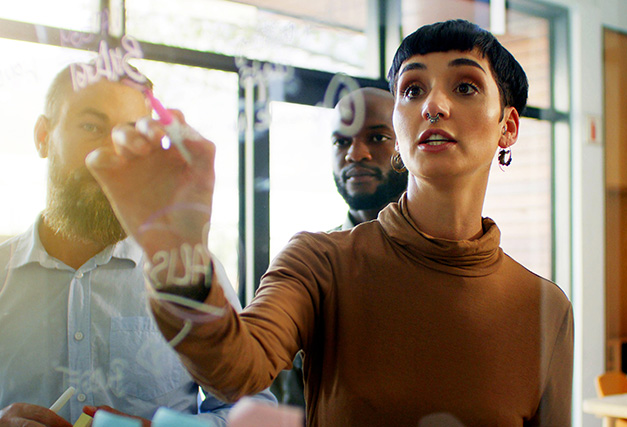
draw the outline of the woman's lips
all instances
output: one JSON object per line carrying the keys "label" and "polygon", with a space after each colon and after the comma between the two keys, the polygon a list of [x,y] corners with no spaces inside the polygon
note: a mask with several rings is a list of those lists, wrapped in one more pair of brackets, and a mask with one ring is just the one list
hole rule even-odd
{"label": "woman's lips", "polygon": [[428,143],[434,141],[442,141],[451,142],[455,143],[456,141],[449,133],[443,130],[430,128],[425,131],[421,134],[418,142],[421,144]]}
{"label": "woman's lips", "polygon": [[450,134],[440,129],[428,129],[421,134],[419,139],[418,148],[423,151],[432,152],[437,152],[445,150],[449,148],[457,142]]}

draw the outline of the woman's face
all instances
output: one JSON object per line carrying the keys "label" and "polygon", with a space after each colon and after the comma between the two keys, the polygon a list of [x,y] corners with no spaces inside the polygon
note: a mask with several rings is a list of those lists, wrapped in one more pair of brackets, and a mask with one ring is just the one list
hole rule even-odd
{"label": "woman's face", "polygon": [[518,127],[518,116],[514,108],[508,106],[502,115],[498,86],[492,74],[488,60],[476,51],[448,51],[412,56],[401,65],[396,87],[393,123],[397,138],[397,145],[407,169],[415,176],[427,179],[465,177],[481,174],[487,177],[497,146],[505,147],[514,143]]}

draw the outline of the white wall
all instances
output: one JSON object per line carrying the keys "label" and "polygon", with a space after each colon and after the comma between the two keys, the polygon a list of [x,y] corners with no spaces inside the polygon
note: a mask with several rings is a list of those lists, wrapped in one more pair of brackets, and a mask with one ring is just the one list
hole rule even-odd
{"label": "white wall", "polygon": [[604,371],[605,325],[604,252],[605,248],[604,233],[604,157],[603,144],[592,145],[585,140],[588,116],[603,117],[603,28],[607,27],[627,33],[627,0],[547,0],[544,2],[567,7],[570,12],[570,39],[573,90],[572,107],[572,220],[573,224],[572,282],[571,296],[575,312],[575,360],[574,409],[573,426],[601,426],[601,420],[591,415],[585,414],[581,411],[583,399],[596,397],[594,385],[595,377]]}

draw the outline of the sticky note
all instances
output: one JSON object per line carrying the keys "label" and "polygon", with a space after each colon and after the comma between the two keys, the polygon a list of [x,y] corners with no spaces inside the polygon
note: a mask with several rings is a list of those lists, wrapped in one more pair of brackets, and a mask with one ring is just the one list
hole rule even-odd
{"label": "sticky note", "polygon": [[213,427],[216,425],[209,420],[178,412],[168,408],[162,407],[157,410],[152,420],[152,427]]}
{"label": "sticky note", "polygon": [[266,403],[259,402],[250,398],[242,398],[233,408],[229,413],[228,418],[228,427],[274,427],[278,426],[285,427],[304,427],[305,413],[301,408],[287,405],[272,406]]}
{"label": "sticky note", "polygon": [[92,426],[92,422],[93,418],[85,413],[82,413],[81,415],[74,424],[73,427],[88,427]]}
{"label": "sticky note", "polygon": [[98,410],[93,419],[92,427],[142,427],[142,424],[140,420],[135,419],[114,414],[107,412],[103,410]]}

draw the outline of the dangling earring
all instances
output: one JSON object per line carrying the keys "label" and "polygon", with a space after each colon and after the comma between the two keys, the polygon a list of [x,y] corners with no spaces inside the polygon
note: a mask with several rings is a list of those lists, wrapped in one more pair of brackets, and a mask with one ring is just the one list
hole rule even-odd
{"label": "dangling earring", "polygon": [[498,157],[498,161],[501,166],[506,166],[506,167],[510,165],[512,161],[512,157],[511,150],[502,148],[499,152]]}
{"label": "dangling earring", "polygon": [[398,173],[402,173],[406,171],[406,168],[401,158],[400,154],[397,150],[391,158],[391,165],[392,169]]}
{"label": "dangling earring", "polygon": [[[501,148],[498,155],[498,160],[500,167],[506,166],[506,167],[510,165],[512,161],[512,158],[511,149]],[[504,136],[507,132],[507,128],[505,125],[502,129],[502,135]]]}

